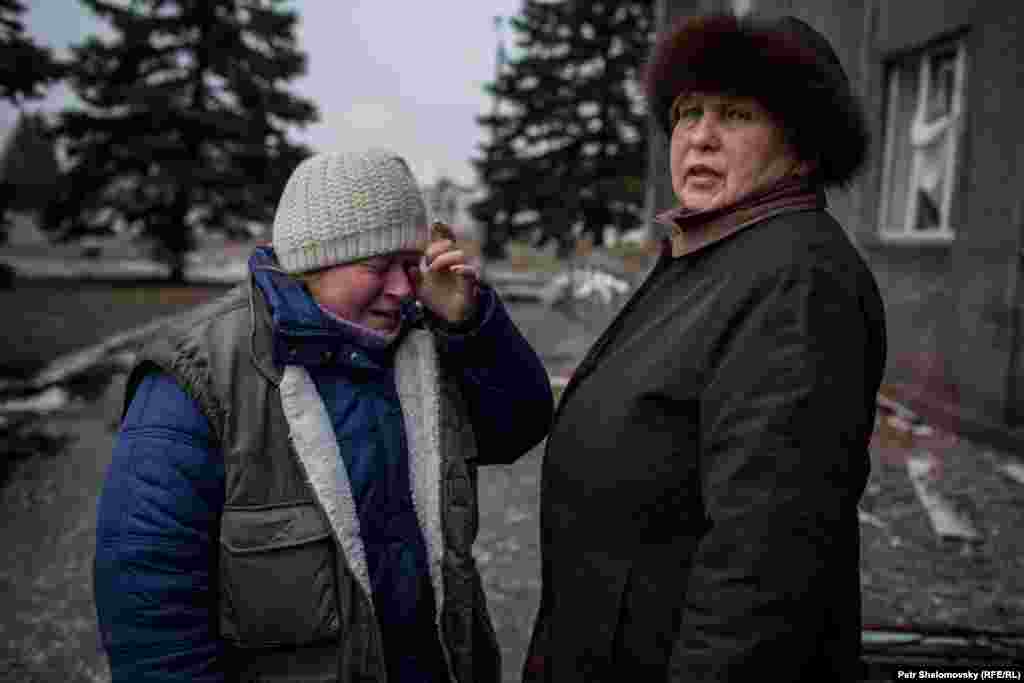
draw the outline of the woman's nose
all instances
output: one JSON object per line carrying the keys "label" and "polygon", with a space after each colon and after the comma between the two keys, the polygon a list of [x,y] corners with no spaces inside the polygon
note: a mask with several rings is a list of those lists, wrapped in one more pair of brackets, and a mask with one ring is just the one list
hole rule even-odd
{"label": "woman's nose", "polygon": [[700,117],[690,130],[690,138],[693,144],[703,147],[712,146],[716,146],[720,141],[720,133],[717,119],[711,112]]}

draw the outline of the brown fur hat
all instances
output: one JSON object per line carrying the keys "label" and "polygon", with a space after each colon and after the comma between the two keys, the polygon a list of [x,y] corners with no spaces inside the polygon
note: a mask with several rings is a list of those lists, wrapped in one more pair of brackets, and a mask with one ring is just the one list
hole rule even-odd
{"label": "brown fur hat", "polygon": [[739,18],[725,13],[684,18],[661,36],[655,45],[644,73],[644,87],[651,110],[671,137],[670,107],[680,93],[689,92],[742,95],[755,98],[779,120],[800,160],[818,162],[817,180],[827,186],[847,185],[867,158],[868,132],[861,106],[837,57],[827,40],[807,24],[795,18],[767,19],[755,15]]}

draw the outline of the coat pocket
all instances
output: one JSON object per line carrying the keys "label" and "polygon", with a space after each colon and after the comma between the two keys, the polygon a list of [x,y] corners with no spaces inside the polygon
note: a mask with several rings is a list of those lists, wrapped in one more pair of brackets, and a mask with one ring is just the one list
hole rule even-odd
{"label": "coat pocket", "polygon": [[336,585],[336,552],[328,524],[317,507],[311,503],[265,508],[225,508],[221,522],[220,613],[221,636],[240,647],[251,648],[306,644],[336,636],[340,627]]}

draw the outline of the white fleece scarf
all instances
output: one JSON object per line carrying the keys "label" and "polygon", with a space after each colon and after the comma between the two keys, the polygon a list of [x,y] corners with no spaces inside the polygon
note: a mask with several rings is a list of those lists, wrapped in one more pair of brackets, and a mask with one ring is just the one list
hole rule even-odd
{"label": "white fleece scarf", "polygon": [[[438,628],[444,600],[444,589],[441,570],[444,548],[441,524],[441,411],[439,363],[433,334],[421,329],[412,329],[395,351],[395,380],[402,411],[408,446],[411,493],[419,524],[425,540],[430,575],[436,599]],[[346,561],[371,606],[373,602],[364,548],[351,485],[327,408],[306,368],[289,364],[284,370],[280,388],[281,401],[294,447],[317,498],[326,515]]]}

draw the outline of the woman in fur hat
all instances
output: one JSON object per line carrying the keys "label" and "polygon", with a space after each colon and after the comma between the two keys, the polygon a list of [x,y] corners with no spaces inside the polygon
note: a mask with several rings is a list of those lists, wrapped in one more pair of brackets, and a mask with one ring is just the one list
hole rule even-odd
{"label": "woman in fur hat", "polygon": [[857,508],[869,471],[868,445],[885,358],[885,322],[875,279],[826,206],[825,188],[847,184],[866,157],[865,121],[837,58],[824,38],[796,18],[771,20],[717,15],[685,19],[658,41],[648,66],[645,93],[670,136],[670,171],[679,207],[659,218],[671,229],[655,269],[577,368],[556,413],[543,465],[541,515],[543,596],[524,670],[525,681],[583,682],[620,681],[751,681],[772,675],[788,681],[858,680],[860,640],[859,534]]}
{"label": "woman in fur hat", "polygon": [[551,420],[552,396],[546,372],[493,290],[480,282],[448,230],[430,231],[420,190],[402,158],[385,150],[319,154],[302,162],[291,175],[275,215],[272,247],[254,251],[247,283],[169,328],[142,353],[127,383],[126,410],[99,505],[94,599],[114,682],[347,681],[405,683],[498,683],[500,656],[472,550],[477,528],[477,466],[514,461],[542,439]]}

